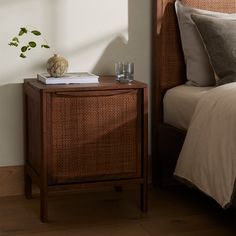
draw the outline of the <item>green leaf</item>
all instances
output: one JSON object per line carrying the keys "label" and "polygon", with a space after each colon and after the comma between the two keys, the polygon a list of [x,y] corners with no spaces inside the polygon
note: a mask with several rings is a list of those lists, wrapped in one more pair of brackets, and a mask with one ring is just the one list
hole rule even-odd
{"label": "green leaf", "polygon": [[20,55],[21,58],[26,58],[26,57],[22,52]]}
{"label": "green leaf", "polygon": [[27,51],[28,47],[29,46],[24,46],[22,47],[21,48],[21,52],[23,52]]}
{"label": "green leaf", "polygon": [[49,50],[50,46],[48,45],[42,44],[41,47],[44,48],[48,48]]}
{"label": "green leaf", "polygon": [[41,35],[41,32],[37,31],[38,30],[35,30],[31,31],[31,33],[37,36]]}
{"label": "green leaf", "polygon": [[22,27],[22,29],[21,27],[18,35],[21,36],[24,34],[26,34],[28,32],[26,28],[24,27]]}
{"label": "green leaf", "polygon": [[24,33],[21,29],[20,32],[19,31],[18,36],[22,36]]}
{"label": "green leaf", "polygon": [[30,41],[29,44],[30,47],[35,48],[36,46],[36,42],[32,41]]}
{"label": "green leaf", "polygon": [[21,30],[25,32],[23,33],[27,33],[27,29],[24,27],[22,27]]}
{"label": "green leaf", "polygon": [[16,42],[19,43],[19,39],[16,37],[15,37],[11,40]]}
{"label": "green leaf", "polygon": [[12,46],[13,46],[17,47],[18,45],[19,44],[15,42],[11,42],[7,45]]}

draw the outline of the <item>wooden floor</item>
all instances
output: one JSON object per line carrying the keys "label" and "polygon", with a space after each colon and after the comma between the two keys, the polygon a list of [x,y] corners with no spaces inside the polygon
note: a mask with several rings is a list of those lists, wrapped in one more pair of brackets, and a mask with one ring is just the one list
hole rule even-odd
{"label": "wooden floor", "polygon": [[196,191],[181,188],[158,190],[150,188],[149,212],[144,214],[139,211],[138,205],[139,201],[137,188],[124,188],[123,192],[117,192],[110,188],[106,191],[84,192],[69,194],[61,194],[57,196],[50,196],[49,203],[49,213],[50,223],[45,224],[39,221],[39,201],[38,196],[31,200],[25,200],[23,196],[15,197],[8,197],[0,198],[0,235],[15,236],[31,235],[36,236],[105,236],[160,236],[164,235],[173,236],[229,236],[234,235],[233,222],[233,210],[222,211],[213,201]]}

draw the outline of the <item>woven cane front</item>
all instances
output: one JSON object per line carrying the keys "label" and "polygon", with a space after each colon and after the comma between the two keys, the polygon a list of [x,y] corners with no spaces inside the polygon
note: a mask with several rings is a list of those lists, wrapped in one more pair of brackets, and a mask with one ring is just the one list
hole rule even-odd
{"label": "woven cane front", "polygon": [[116,94],[94,94],[90,91],[90,95],[76,94],[76,96],[53,96],[52,101],[52,114],[51,118],[52,122],[52,160],[49,161],[49,168],[48,172],[54,183],[73,182],[78,182],[87,179],[97,177],[98,180],[108,176],[115,179],[130,176],[140,176],[140,160],[138,146],[138,140],[140,133],[138,128],[139,124],[138,111],[138,90],[130,90],[132,91],[123,92]]}
{"label": "woven cane front", "polygon": [[213,11],[229,13],[235,13],[236,11],[236,1],[234,0],[204,0],[206,1],[200,0],[182,0],[183,4],[189,5],[189,6],[197,8],[202,9]]}

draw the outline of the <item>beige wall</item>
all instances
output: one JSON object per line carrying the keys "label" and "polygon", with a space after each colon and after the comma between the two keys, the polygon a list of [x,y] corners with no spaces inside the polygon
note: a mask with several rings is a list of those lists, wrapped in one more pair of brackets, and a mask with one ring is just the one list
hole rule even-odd
{"label": "beige wall", "polygon": [[18,57],[18,50],[11,48],[7,45],[9,41],[17,32],[20,26],[33,25],[41,31],[54,51],[62,55],[67,58],[70,64],[69,71],[91,71],[95,73],[110,74],[114,74],[114,63],[117,61],[133,61],[135,64],[135,79],[149,83],[150,85],[150,44],[151,0],[0,0],[0,33],[1,37],[0,50],[1,54],[0,73],[0,166],[4,166],[19,165],[23,164],[23,125],[22,102],[22,91],[21,89],[23,78],[34,77],[39,72],[45,71],[45,62],[53,53],[49,50],[36,48],[35,50],[29,52],[27,59],[22,59]]}

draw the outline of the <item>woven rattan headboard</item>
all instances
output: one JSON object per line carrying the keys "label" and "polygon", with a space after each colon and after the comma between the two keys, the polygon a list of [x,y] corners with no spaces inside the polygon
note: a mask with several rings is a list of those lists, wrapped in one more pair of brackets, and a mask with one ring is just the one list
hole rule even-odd
{"label": "woven rattan headboard", "polygon": [[[185,82],[185,67],[181,45],[177,21],[174,9],[174,4],[175,0],[153,0],[153,46],[152,63],[153,61],[152,70],[152,84],[153,106],[152,112],[155,122],[162,120],[162,99],[166,90]],[[236,12],[236,0],[182,0],[183,3],[190,6],[198,8],[229,13]]]}

